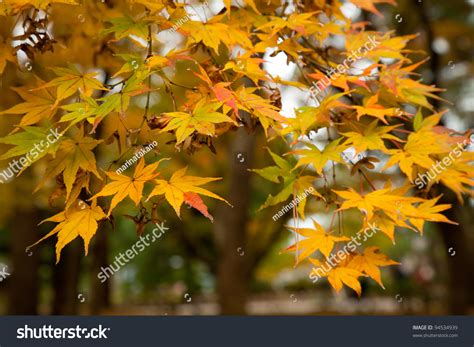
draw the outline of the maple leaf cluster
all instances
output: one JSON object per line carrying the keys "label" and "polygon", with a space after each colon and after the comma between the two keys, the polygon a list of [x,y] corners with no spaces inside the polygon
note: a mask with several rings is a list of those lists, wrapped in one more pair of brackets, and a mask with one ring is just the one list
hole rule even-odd
{"label": "maple leaf cluster", "polygon": [[[311,188],[312,193],[295,207],[296,217],[304,219],[307,205],[320,204],[343,224],[345,210],[357,210],[361,227],[372,223],[394,242],[396,226],[422,233],[426,222],[455,223],[440,214],[451,206],[437,203],[440,197],[431,195],[432,184],[442,184],[455,192],[461,201],[472,185],[472,153],[464,149],[459,159],[422,191],[415,190],[411,181],[470,136],[452,131],[440,124],[443,113],[436,111],[430,103],[440,89],[422,83],[415,71],[424,61],[413,62],[408,44],[415,36],[397,36],[392,32],[379,32],[368,28],[366,23],[354,23],[342,13],[340,1],[316,1],[292,5],[273,0],[265,1],[244,0],[237,5],[228,0],[220,10],[197,2],[192,6],[169,0],[133,0],[106,2],[71,0],[4,0],[0,5],[0,18],[27,18],[23,24],[36,39],[25,39],[21,46],[12,48],[13,34],[9,42],[0,42],[0,73],[10,64],[19,64],[19,51],[28,52],[28,58],[40,61],[46,50],[59,49],[51,39],[64,40],[66,52],[77,53],[88,47],[92,50],[90,62],[84,54],[76,54],[79,60],[63,67],[47,66],[52,77],[45,81],[37,76],[29,85],[13,88],[24,101],[4,110],[0,114],[21,116],[15,128],[1,141],[15,147],[1,158],[9,159],[26,148],[31,141],[11,141],[19,133],[27,139],[33,127],[44,134],[51,126],[60,126],[62,138],[36,161],[47,162],[45,173],[36,190],[45,189],[45,183],[55,181],[56,189],[51,195],[52,200],[61,198],[63,210],[45,221],[58,223],[41,241],[56,234],[56,257],[59,262],[62,248],[79,236],[84,240],[85,252],[100,222],[110,218],[120,203],[127,198],[151,216],[158,205],[166,200],[178,216],[184,202],[212,220],[202,196],[228,202],[202,186],[220,179],[187,175],[185,167],[166,173],[170,168],[161,166],[165,161],[149,154],[138,162],[132,175],[123,175],[97,164],[98,148],[114,145],[118,149],[112,165],[118,166],[137,149],[164,137],[176,150],[191,153],[206,147],[215,153],[214,143],[218,137],[242,127],[266,137],[269,143],[284,142],[288,150],[282,153],[267,150],[276,165],[251,170],[267,180],[282,185],[280,192],[268,196],[260,209],[282,204]],[[397,264],[377,248],[363,246],[327,273],[328,281],[337,292],[345,284],[360,294],[359,277],[368,276],[383,287],[379,267]],[[333,222],[326,230],[314,220],[314,228],[290,228],[303,238],[286,250],[296,252],[297,263],[310,259],[315,272],[323,260],[349,240],[351,230],[333,229]],[[333,79],[326,78],[348,56],[371,39],[379,43],[359,61]],[[287,80],[269,73],[267,67],[273,57],[281,53],[298,72]],[[290,115],[283,111],[282,92],[291,89],[298,90],[308,96]],[[63,18],[77,10],[86,15],[84,24],[68,28],[68,33],[53,33]],[[376,3],[395,4],[394,0],[350,0],[354,5],[380,16]],[[171,106],[162,107],[153,103],[153,97],[164,89]],[[317,95],[310,93],[319,80],[325,77],[331,84]],[[185,66],[188,75],[184,83],[177,82],[176,70]],[[404,177],[395,185],[388,178],[394,167]],[[164,49],[162,44],[169,35],[173,36],[173,48]],[[330,41],[343,37],[345,43],[332,48]],[[103,128],[113,128],[111,137],[103,137]],[[100,58],[107,55],[113,64],[100,64]],[[110,197],[107,210],[102,198]],[[318,134],[318,142],[311,137],[312,132]],[[140,121],[133,123],[132,118],[138,114]]]}

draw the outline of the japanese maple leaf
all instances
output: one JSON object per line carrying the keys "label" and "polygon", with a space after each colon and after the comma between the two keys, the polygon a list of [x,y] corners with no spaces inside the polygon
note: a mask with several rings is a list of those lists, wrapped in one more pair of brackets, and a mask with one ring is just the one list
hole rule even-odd
{"label": "japanese maple leaf", "polygon": [[359,254],[353,255],[347,265],[348,268],[351,268],[366,274],[375,280],[381,287],[385,289],[381,279],[381,275],[379,267],[384,266],[395,265],[399,264],[399,263],[390,259],[385,255],[379,252],[379,247],[369,247],[365,249],[363,254]]}
{"label": "japanese maple leaf", "polygon": [[321,30],[321,29],[314,20],[310,19],[318,12],[311,12],[307,13],[294,13],[286,18],[276,17],[270,17],[270,21],[258,27],[257,30],[264,30],[266,31],[271,30],[271,36],[283,29],[288,28],[295,31],[301,35],[308,35],[312,34]]}
{"label": "japanese maple leaf", "polygon": [[410,78],[400,78],[396,87],[398,94],[404,101],[428,108],[428,109],[433,110],[432,105],[428,102],[427,97],[428,97],[444,101],[443,99],[439,97],[433,93],[438,93],[444,90],[439,88],[432,86],[425,85],[418,81],[416,81]]}
{"label": "japanese maple leaf", "polygon": [[413,177],[413,167],[415,164],[426,169],[429,169],[436,163],[431,156],[435,154],[448,153],[450,149],[442,140],[445,135],[437,135],[430,131],[422,130],[411,133],[408,137],[403,149],[397,149],[389,150],[390,157],[382,170],[384,170],[398,163],[400,170],[411,180]]}
{"label": "japanese maple leaf", "polygon": [[451,204],[444,204],[436,205],[441,196],[432,199],[426,200],[416,206],[407,206],[404,210],[404,215],[408,217],[411,224],[422,234],[425,221],[438,222],[442,222],[456,225],[459,224],[450,220],[446,217],[438,212],[444,211],[451,208]]}
{"label": "japanese maple leaf", "polygon": [[59,76],[38,88],[36,90],[52,87],[57,87],[55,106],[61,101],[73,95],[74,93],[79,92],[87,96],[91,96],[94,90],[107,90],[95,77],[98,73],[90,73],[82,74],[74,68],[64,68],[56,67],[51,69]]}
{"label": "japanese maple leaf", "polygon": [[303,165],[312,164],[318,174],[322,174],[324,166],[330,161],[342,163],[344,162],[340,154],[348,147],[339,144],[342,139],[338,139],[331,142],[322,150],[321,150],[316,146],[310,143],[304,143],[309,149],[305,149],[292,151],[290,153],[299,155],[301,156],[296,165],[297,168]]}
{"label": "japanese maple leaf", "polygon": [[385,139],[390,140],[399,141],[403,141],[397,137],[388,133],[399,126],[387,126],[377,127],[377,120],[374,120],[369,126],[365,128],[360,132],[351,132],[341,133],[341,134],[348,138],[344,143],[344,145],[349,146],[353,146],[356,151],[356,155],[361,152],[368,150],[380,150],[384,152],[388,152],[383,140]]}
{"label": "japanese maple leaf", "polygon": [[[287,160],[274,153],[269,149],[267,149],[273,160],[276,164],[276,166],[271,166],[261,169],[251,169],[255,172],[267,180],[268,180],[279,184],[282,179],[284,187],[279,193],[274,196],[270,194],[267,198],[263,205],[259,207],[259,211],[263,209],[286,201],[291,197],[301,196],[307,192],[313,186],[313,182],[316,178],[315,176],[307,175],[299,176],[293,169],[296,162],[293,157],[288,157]],[[303,199],[298,205],[297,209],[299,214],[304,218],[304,211],[306,204],[306,199]],[[311,195],[323,198],[316,190],[312,190]]]}
{"label": "japanese maple leaf", "polygon": [[[390,238],[393,244],[395,244],[395,228],[397,224],[396,222],[381,212],[376,212],[373,217],[370,221],[370,223],[377,226],[377,228]],[[394,217],[397,222],[397,219],[395,215],[394,216]]]}
{"label": "japanese maple leaf", "polygon": [[322,226],[313,219],[313,223],[314,229],[306,228],[296,228],[288,226],[287,227],[305,238],[290,246],[285,250],[286,252],[297,251],[298,253],[297,260],[297,264],[313,254],[316,250],[320,250],[323,255],[328,258],[336,242],[348,241],[351,239],[343,236],[335,236],[326,233],[326,232]]}
{"label": "japanese maple leaf", "polygon": [[278,111],[278,108],[271,104],[271,101],[261,97],[259,95],[255,94],[256,88],[246,88],[240,87],[235,93],[239,108],[250,113],[259,120],[267,135],[269,126],[280,126],[281,123],[287,123],[287,118],[283,117]]}
{"label": "japanese maple leaf", "polygon": [[0,74],[2,74],[5,68],[7,61],[9,61],[12,63],[16,63],[16,60],[14,55],[12,49],[11,45],[6,42],[4,42],[0,41]]}
{"label": "japanese maple leaf", "polygon": [[435,94],[443,90],[432,86],[425,85],[411,78],[410,75],[417,68],[429,59],[425,59],[417,63],[403,67],[404,61],[392,64],[388,66],[384,65],[381,69],[380,74],[380,82],[387,87],[390,92],[398,98],[407,103],[410,103],[424,107],[433,111],[433,107],[428,100],[427,97],[439,100],[444,100]]}
{"label": "japanese maple leaf", "polygon": [[200,71],[199,73],[194,72],[192,73],[198,77],[206,83],[208,88],[213,92],[217,100],[221,102],[225,105],[231,108],[236,116],[238,116],[237,100],[236,99],[233,91],[229,88],[228,88],[231,84],[231,82],[220,82],[214,85],[207,73],[202,67],[201,65],[197,65]]}
{"label": "japanese maple leaf", "polygon": [[351,108],[347,105],[337,99],[349,93],[337,93],[326,98],[317,106],[303,106],[295,109],[295,118],[287,118],[287,123],[290,125],[281,131],[284,135],[291,133],[294,133],[294,139],[292,145],[297,144],[299,136],[307,134],[308,130],[317,129],[332,125],[331,114],[335,109],[342,108]]}
{"label": "japanese maple leaf", "polygon": [[358,121],[363,115],[371,116],[377,118],[383,122],[383,123],[388,124],[387,120],[384,118],[388,116],[391,117],[400,117],[405,113],[399,109],[401,108],[388,108],[384,106],[377,103],[378,99],[378,93],[368,98],[364,106],[351,106],[356,110]]}
{"label": "japanese maple leaf", "polygon": [[452,165],[437,175],[436,180],[438,180],[444,185],[454,192],[457,196],[458,199],[462,204],[463,200],[462,194],[470,194],[474,185],[473,169],[469,162],[474,161],[474,154],[469,152],[463,152],[462,156]]}
{"label": "japanese maple leaf", "polygon": [[177,31],[188,37],[186,44],[187,47],[193,46],[197,43],[201,43],[206,46],[214,50],[218,54],[220,45],[223,44],[228,47],[232,47],[239,44],[243,48],[252,48],[252,43],[248,36],[232,26],[219,22],[219,16],[217,16],[205,23],[190,20],[185,22]]}
{"label": "japanese maple leaf", "polygon": [[132,177],[126,175],[118,174],[115,172],[106,172],[106,174],[112,181],[102,188],[103,189],[90,199],[95,199],[101,196],[108,196],[113,195],[110,207],[107,216],[109,216],[116,205],[128,196],[136,205],[141,201],[144,184],[151,181],[160,174],[155,172],[158,166],[163,159],[149,165],[145,165],[145,161],[142,156],[136,167]]}
{"label": "japanese maple leaf", "polygon": [[222,102],[233,110],[234,114],[234,115],[238,116],[237,102],[234,93],[229,89],[225,87],[228,87],[231,83],[229,82],[220,82],[215,85],[216,86],[211,86],[211,90],[215,93],[216,99]]}
{"label": "japanese maple leaf", "polygon": [[45,10],[50,7],[54,3],[58,3],[74,5],[78,5],[77,0],[31,0],[33,1],[25,0],[13,0],[9,1],[4,1],[5,5],[9,5],[5,9],[5,13],[10,13],[6,10],[11,10],[12,8],[16,10],[20,10],[20,9],[33,6],[37,9],[41,10]]}
{"label": "japanese maple leaf", "polygon": [[[145,20],[147,18],[135,19],[129,16],[125,16],[121,17],[112,18],[108,21],[112,25],[108,28],[103,30],[102,33],[105,34],[114,33],[115,37],[117,41],[124,38],[134,35],[143,39],[146,40],[148,36],[148,27],[149,21]],[[159,21],[160,17],[154,17]]]}
{"label": "japanese maple leaf", "polygon": [[375,210],[379,210],[388,211],[394,213],[398,212],[396,203],[402,201],[419,201],[419,199],[390,194],[390,189],[382,189],[371,192],[364,195],[361,195],[351,188],[347,191],[342,191],[332,190],[345,200],[342,204],[339,210],[343,210],[355,207],[364,212],[367,216],[368,220],[372,220]]}
{"label": "japanese maple leaf", "polygon": [[269,76],[267,72],[260,67],[265,61],[264,59],[258,58],[241,57],[236,61],[230,61],[224,66],[224,70],[231,70],[240,75],[244,75],[249,78],[258,86],[259,80],[265,81],[269,80]]}
{"label": "japanese maple leaf", "polygon": [[201,197],[197,194],[193,192],[187,192],[183,194],[184,200],[184,202],[191,207],[192,207],[196,209],[200,212],[206,217],[211,220],[211,223],[213,221],[213,217],[209,214],[208,209]]}
{"label": "japanese maple leaf", "polygon": [[312,268],[311,274],[315,274],[317,276],[327,277],[330,284],[335,290],[338,294],[345,284],[356,292],[360,297],[361,293],[361,286],[358,277],[365,276],[363,273],[355,269],[344,266],[345,262],[341,263],[335,267],[330,267],[329,271],[325,271],[325,267],[330,265],[323,266],[319,260],[310,258],[309,260],[316,266]]}
{"label": "japanese maple leaf", "polygon": [[[57,108],[55,105],[55,97],[53,88],[46,88],[39,90],[32,91],[30,86],[13,88],[12,89],[19,94],[25,102],[17,104],[9,109],[0,112],[0,115],[8,114],[23,115],[21,120],[19,126],[24,126],[36,124],[42,120],[47,120],[53,117],[57,113]],[[43,83],[40,79],[38,83]]]}
{"label": "japanese maple leaf", "polygon": [[196,105],[192,113],[182,112],[175,112],[165,113],[163,117],[167,117],[169,121],[165,128],[160,131],[165,132],[174,130],[176,136],[177,144],[179,144],[185,140],[190,135],[195,132],[205,135],[214,136],[215,134],[215,124],[226,123],[232,123],[237,124],[230,117],[215,111],[221,106],[221,102],[205,105],[205,99]]}
{"label": "japanese maple leaf", "polygon": [[[0,156],[0,160],[12,158],[12,157],[23,156],[27,158],[29,163],[28,165],[22,167],[21,172],[32,163],[38,160],[47,154],[54,154],[57,150],[62,138],[61,138],[58,130],[30,126],[26,126],[21,129],[25,131],[15,133],[1,138],[0,139],[0,143],[2,143],[14,146]],[[50,139],[51,134],[55,136]],[[34,150],[36,155],[32,155]]]}
{"label": "japanese maple leaf", "polygon": [[373,13],[379,16],[383,16],[377,9],[374,5],[376,3],[387,3],[396,6],[396,2],[393,0],[350,0],[353,4],[365,10]]}
{"label": "japanese maple leaf", "polygon": [[72,138],[66,138],[62,141],[54,159],[49,163],[45,175],[45,179],[53,177],[63,172],[63,178],[66,189],[66,198],[70,194],[77,175],[80,169],[84,171],[93,173],[96,177],[100,178],[100,175],[97,171],[95,155],[92,151],[103,140],[96,140],[90,137],[84,136],[80,131]]}
{"label": "japanese maple leaf", "polygon": [[220,180],[221,178],[186,176],[187,166],[173,173],[170,180],[161,180],[163,179],[154,180],[155,187],[148,196],[147,201],[152,197],[158,195],[164,195],[169,204],[173,207],[177,215],[180,217],[180,209],[184,201],[201,211],[208,219],[203,206],[198,206],[199,203],[194,195],[188,193],[194,193],[214,198],[225,202],[229,204],[226,200],[215,194],[201,187],[200,186],[210,182]]}
{"label": "japanese maple leaf", "polygon": [[98,113],[100,107],[95,99],[88,97],[84,97],[84,102],[72,103],[59,107],[69,112],[61,116],[60,122],[70,122],[66,129],[67,130],[72,126],[86,119],[88,119],[92,125],[93,123],[94,115]]}
{"label": "japanese maple leaf", "polygon": [[146,65],[147,65],[149,69],[156,69],[158,70],[163,68],[167,66],[171,66],[174,64],[168,58],[163,56],[157,55],[151,55],[153,56],[147,58],[146,61]]}
{"label": "japanese maple leaf", "polygon": [[[242,2],[244,2],[250,7],[258,14],[261,14],[258,10],[255,4],[254,0],[246,0]],[[224,3],[227,9],[229,16],[230,16],[232,1],[233,0],[224,0]]]}
{"label": "japanese maple leaf", "polygon": [[56,263],[58,263],[60,259],[61,250],[69,243],[79,236],[83,239],[84,243],[85,254],[87,255],[90,241],[96,232],[99,224],[97,222],[106,217],[101,207],[97,206],[95,202],[89,205],[82,201],[79,202],[79,203],[62,212],[51,217],[41,222],[42,223],[49,221],[58,223],[54,229],[45,236],[31,246],[31,247],[52,236],[57,234],[56,251]]}

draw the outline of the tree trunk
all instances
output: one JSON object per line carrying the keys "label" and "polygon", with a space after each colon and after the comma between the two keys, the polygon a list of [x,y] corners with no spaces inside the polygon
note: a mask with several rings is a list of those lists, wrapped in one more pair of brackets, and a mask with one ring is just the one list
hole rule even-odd
{"label": "tree trunk", "polygon": [[8,306],[8,314],[13,315],[34,315],[38,314],[39,283],[38,272],[40,261],[39,247],[35,249],[33,253],[25,253],[25,248],[37,241],[39,235],[35,232],[37,229],[37,225],[40,221],[39,210],[32,208],[29,210],[23,210],[21,217],[15,219],[15,224],[12,228],[11,239],[11,265],[7,271],[11,275],[4,280],[8,282],[8,291],[9,295]]}
{"label": "tree trunk", "polygon": [[227,200],[232,204],[233,208],[223,204],[217,210],[214,227],[214,236],[218,254],[217,283],[217,288],[221,313],[225,315],[238,315],[246,313],[246,303],[249,280],[245,257],[246,229],[250,199],[250,173],[247,169],[251,166],[255,144],[254,134],[249,134],[242,128],[237,131],[236,137],[230,146],[229,165],[230,170],[229,192],[226,196]]}
{"label": "tree trunk", "polygon": [[[80,267],[83,249],[82,240],[77,239],[65,247],[61,253],[61,260],[54,268],[53,278],[54,296],[52,312],[53,315],[73,315],[78,313],[78,304],[87,299],[87,294],[78,292],[78,286],[80,271]],[[82,293],[82,297],[78,296]]]}
{"label": "tree trunk", "polygon": [[474,222],[471,209],[467,206],[457,205],[455,200],[449,199],[450,203],[454,203],[452,208],[445,212],[446,217],[452,220],[460,223],[459,225],[445,224],[441,227],[441,235],[445,245],[449,280],[448,285],[448,293],[449,310],[448,314],[454,315],[467,314],[474,303],[474,299],[472,295],[474,292],[474,278],[472,274],[474,271],[474,262],[472,256],[472,240],[467,239],[469,234],[467,230],[463,230],[463,225],[467,228],[471,227]]}
{"label": "tree trunk", "polygon": [[91,314],[94,315],[100,314],[102,310],[110,306],[110,281],[106,281],[102,284],[97,276],[102,267],[108,267],[108,261],[107,257],[108,253],[107,225],[103,223],[96,234],[95,239],[91,246],[92,263],[90,269],[90,298],[89,305]]}

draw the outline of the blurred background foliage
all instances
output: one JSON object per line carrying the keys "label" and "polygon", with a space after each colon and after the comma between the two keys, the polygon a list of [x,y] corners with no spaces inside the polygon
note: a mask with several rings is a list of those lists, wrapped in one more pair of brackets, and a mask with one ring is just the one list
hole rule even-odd
{"label": "blurred background foliage", "polygon": [[[272,164],[265,146],[284,152],[284,144],[277,141],[266,144],[263,134],[238,131],[220,137],[215,143],[216,155],[206,147],[192,155],[178,153],[161,137],[156,149],[146,157],[157,158],[173,156],[173,161],[166,164],[177,168],[188,165],[190,174],[225,178],[210,189],[231,201],[234,210],[210,200],[209,209],[215,218],[214,224],[191,209],[183,209],[181,221],[165,203],[160,207],[158,215],[168,229],[162,237],[137,255],[103,285],[97,279],[97,273],[137,241],[136,226],[132,220],[120,216],[102,225],[93,241],[89,256],[84,257],[81,241],[77,239],[64,249],[61,264],[54,266],[54,240],[49,240],[35,249],[31,255],[25,254],[25,248],[47,232],[50,224],[36,225],[57,210],[48,201],[45,193],[30,194],[42,176],[44,168],[36,167],[7,184],[0,185],[0,263],[7,266],[11,276],[0,282],[0,311],[4,314],[147,314],[155,315],[226,314],[472,314],[474,307],[474,238],[473,201],[468,199],[463,206],[448,191],[441,191],[446,202],[455,204],[448,217],[459,222],[459,227],[446,224],[430,225],[424,237],[406,230],[398,230],[395,247],[385,236],[376,235],[371,241],[383,246],[390,257],[401,262],[401,266],[385,268],[383,272],[385,290],[365,279],[362,300],[345,291],[336,296],[324,279],[313,285],[308,278],[309,269],[302,266],[294,268],[294,256],[279,252],[293,242],[293,235],[284,227],[292,217],[290,212],[275,222],[271,219],[281,206],[255,212],[269,194],[279,188],[246,170]],[[474,0],[400,0],[397,7],[382,6],[384,18],[364,13],[351,4],[344,5],[345,12],[357,21],[369,20],[377,30],[395,30],[400,34],[420,33],[409,48],[419,51],[419,59],[429,56],[430,60],[419,68],[424,81],[446,89],[442,96],[453,103],[435,105],[450,110],[445,118],[447,127],[462,131],[473,126],[474,105],[473,44]],[[55,50],[35,57],[32,72],[46,80],[51,78],[51,72],[39,67],[47,65],[66,65],[74,57],[74,63],[101,70],[105,75],[120,68],[120,62],[88,36],[98,31],[92,19],[97,14],[92,11],[86,13],[70,12],[58,7],[54,16],[54,37],[58,41],[72,33],[77,39],[68,47],[58,44]],[[28,84],[34,78],[28,68],[19,71],[15,65],[8,63],[0,79],[0,110],[5,109],[20,101],[10,87]],[[162,92],[153,93],[151,112],[158,114],[161,109],[169,109],[171,101],[162,87]],[[106,169],[115,157],[113,147],[97,154],[99,167]],[[188,84],[192,78],[186,71],[187,64],[177,64],[174,82]],[[126,121],[130,128],[137,127],[141,119],[140,105],[145,101],[137,97],[136,114],[130,113]],[[1,116],[2,137],[16,124],[17,118]],[[137,215],[137,209],[130,203],[122,203],[122,214]],[[0,39],[6,33],[13,19],[2,20],[0,24]],[[325,215],[322,207],[315,203],[310,209],[324,222]],[[350,217],[347,212],[345,229],[357,229]],[[183,98],[184,89],[172,87],[177,99]],[[106,124],[102,130],[105,138],[113,135]],[[151,231],[155,225],[146,225],[145,233]],[[108,122],[118,122],[117,117]]]}

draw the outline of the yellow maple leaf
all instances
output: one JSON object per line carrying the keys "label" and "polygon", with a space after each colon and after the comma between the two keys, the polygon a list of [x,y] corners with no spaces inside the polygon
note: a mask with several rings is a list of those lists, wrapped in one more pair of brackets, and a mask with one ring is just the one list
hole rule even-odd
{"label": "yellow maple leaf", "polygon": [[351,106],[356,110],[357,114],[357,118],[358,120],[365,115],[374,117],[382,121],[383,123],[388,124],[388,123],[385,117],[401,117],[404,113],[398,108],[388,108],[384,106],[377,103],[378,99],[378,92],[367,99],[364,106]]}
{"label": "yellow maple leaf", "polygon": [[205,23],[189,20],[177,29],[186,36],[188,36],[188,41],[187,46],[197,43],[201,43],[208,47],[213,49],[218,54],[219,52],[219,45],[222,43],[229,47],[232,47],[238,45],[244,48],[252,49],[252,43],[246,34],[230,25],[219,22],[223,15],[217,15],[207,22]]}
{"label": "yellow maple leaf", "polygon": [[51,69],[59,76],[35,90],[53,87],[57,87],[55,106],[61,101],[73,95],[74,93],[79,92],[86,96],[91,96],[94,90],[107,90],[95,77],[98,73],[89,73],[83,74],[73,68],[62,68],[56,67]]}
{"label": "yellow maple leaf", "polygon": [[268,73],[264,70],[262,70],[261,66],[265,61],[260,58],[252,58],[243,56],[238,59],[234,61],[227,62],[224,67],[224,71],[228,70],[232,70],[241,76],[245,76],[249,78],[258,86],[259,80],[268,81],[269,77]]}
{"label": "yellow maple leaf", "polygon": [[383,16],[382,15],[377,9],[374,4],[377,3],[387,3],[396,6],[396,2],[393,0],[350,0],[353,4],[365,10],[373,13],[379,16]]}
{"label": "yellow maple leaf", "polygon": [[365,249],[363,254],[358,254],[354,255],[350,260],[347,265],[348,268],[351,268],[366,274],[375,280],[381,287],[385,289],[381,279],[380,266],[396,265],[400,263],[394,261],[390,259],[385,255],[379,252],[378,247],[369,247]]}
{"label": "yellow maple leaf", "polygon": [[269,17],[268,22],[258,27],[257,30],[270,31],[271,35],[275,35],[275,34],[283,29],[287,28],[295,31],[299,35],[309,35],[325,30],[320,26],[319,26],[317,21],[312,18],[314,16],[319,12],[309,12],[307,13],[293,13],[286,18],[276,17]]}
{"label": "yellow maple leaf", "polygon": [[58,239],[56,243],[56,263],[58,263],[60,259],[61,250],[69,243],[79,236],[84,240],[84,244],[85,254],[87,255],[90,241],[96,232],[99,224],[97,222],[106,217],[102,209],[94,203],[89,205],[82,201],[78,201],[78,204],[75,205],[66,210],[59,213],[41,222],[42,223],[49,221],[59,223],[51,232],[29,247],[34,246],[44,240],[56,234],[57,234]]}
{"label": "yellow maple leaf", "polygon": [[[257,14],[261,14],[257,8],[255,3],[254,0],[244,0],[245,3],[254,10]],[[231,11],[232,0],[224,0],[224,3],[227,9],[229,16]]]}
{"label": "yellow maple leaf", "polygon": [[100,174],[97,172],[95,156],[92,150],[103,140],[97,140],[85,136],[80,132],[72,138],[65,139],[62,141],[54,159],[49,164],[45,175],[45,179],[53,177],[63,172],[63,178],[66,188],[66,198],[68,198],[80,168],[86,172],[92,172],[96,177],[100,178]]}
{"label": "yellow maple leaf", "polygon": [[158,195],[164,195],[166,199],[173,208],[178,216],[180,216],[180,209],[185,199],[185,193],[189,193],[191,192],[214,198],[225,202],[229,204],[226,200],[215,194],[201,187],[200,186],[210,182],[220,180],[221,178],[186,176],[185,174],[188,167],[185,167],[175,172],[174,172],[169,181],[160,179],[154,180],[155,186],[151,193],[148,196],[147,201],[152,197]]}
{"label": "yellow maple leaf", "polygon": [[4,42],[0,41],[0,75],[4,70],[6,66],[7,61],[9,61],[13,63],[17,63],[15,57],[12,52],[12,47],[6,42]]}
{"label": "yellow maple leaf", "polygon": [[313,267],[310,276],[314,275],[318,276],[327,277],[330,284],[335,290],[338,294],[340,292],[344,284],[352,289],[360,296],[361,294],[361,286],[358,277],[365,275],[363,273],[355,269],[344,266],[344,262],[335,267],[331,267],[329,271],[325,270],[320,261],[316,259],[311,259],[310,257],[310,261],[317,267]]}
{"label": "yellow maple leaf", "polygon": [[[53,88],[44,88],[40,90],[36,90],[32,91],[30,86],[26,86],[24,87],[12,88],[15,92],[19,94],[25,102],[17,104],[10,108],[1,112],[0,115],[8,114],[23,115],[19,126],[23,126],[32,125],[44,120],[52,118],[56,113],[58,109],[55,105],[55,97]],[[44,82],[38,79],[39,84]]]}
{"label": "yellow maple leaf", "polygon": [[75,0],[4,0],[0,2],[0,14],[4,13],[6,15],[13,13],[16,13],[24,8],[33,7],[40,10],[45,10],[52,4],[56,3],[61,4],[78,5],[78,2]]}
{"label": "yellow maple leaf", "polygon": [[370,221],[370,223],[377,226],[377,228],[390,238],[393,243],[395,244],[395,227],[397,224],[390,218],[381,213],[376,212],[373,217]]}
{"label": "yellow maple leaf", "polygon": [[372,220],[375,210],[381,210],[390,212],[396,215],[398,208],[397,203],[404,201],[409,201],[414,202],[422,200],[418,198],[406,197],[393,194],[389,194],[390,190],[389,188],[377,190],[363,195],[361,195],[351,188],[347,191],[340,191],[332,190],[345,200],[342,204],[339,210],[343,210],[355,207],[366,214],[368,220]]}
{"label": "yellow maple leaf", "polygon": [[441,196],[432,199],[426,200],[416,206],[409,205],[405,207],[403,211],[405,216],[409,218],[410,223],[422,234],[425,221],[438,222],[442,222],[456,225],[459,224],[450,220],[446,217],[438,212],[444,211],[452,207],[450,204],[445,204],[435,205]]}
{"label": "yellow maple leaf", "polygon": [[342,163],[344,162],[340,154],[343,151],[347,148],[345,145],[340,145],[341,138],[330,142],[322,151],[316,146],[310,143],[305,143],[309,149],[305,149],[292,151],[290,153],[294,154],[301,155],[301,156],[296,165],[297,168],[303,165],[312,164],[316,170],[317,173],[321,175],[324,167],[328,162],[328,161],[332,161]]}
{"label": "yellow maple leaf", "polygon": [[294,133],[294,139],[292,145],[298,142],[298,138],[302,135],[307,134],[308,130],[314,130],[332,125],[331,114],[334,111],[339,108],[351,108],[338,99],[349,93],[337,93],[326,98],[317,106],[303,106],[295,109],[295,113],[296,117],[292,118],[287,118],[287,122],[289,125],[280,132],[284,135],[291,133]]}
{"label": "yellow maple leaf", "polygon": [[153,13],[159,12],[163,10],[164,7],[165,9],[165,1],[155,0],[128,0],[126,1],[132,4],[140,4],[144,6],[148,9]]}
{"label": "yellow maple leaf", "polygon": [[413,165],[417,165],[429,170],[435,163],[431,155],[445,153],[449,152],[449,147],[447,147],[443,140],[445,136],[438,136],[434,133],[430,131],[420,130],[421,131],[411,133],[408,137],[403,149],[397,149],[389,150],[390,155],[391,155],[383,169],[384,170],[398,163],[401,171],[411,180],[413,177]]}
{"label": "yellow maple leaf", "polygon": [[142,156],[136,167],[132,177],[114,172],[106,172],[106,174],[112,181],[102,188],[103,189],[90,199],[95,199],[101,196],[108,196],[113,195],[110,207],[107,216],[109,216],[116,205],[128,196],[137,206],[141,199],[144,186],[145,183],[151,181],[160,174],[158,173],[154,173],[161,161],[165,160],[167,159],[162,159],[152,164],[145,166],[144,158]]}
{"label": "yellow maple leaf", "polygon": [[287,123],[287,119],[278,112],[278,108],[273,105],[270,100],[261,97],[254,93],[257,89],[255,88],[247,88],[241,87],[235,92],[238,108],[250,113],[259,120],[267,136],[268,132],[268,128],[271,126],[276,127],[280,127],[282,123]]}
{"label": "yellow maple leaf", "polygon": [[[474,161],[474,153],[466,151],[463,151],[459,156],[454,158],[450,165],[440,172],[436,174],[436,177],[428,182],[428,190],[435,183],[441,182],[444,185],[453,191],[457,196],[458,199],[462,204],[463,200],[462,194],[473,195],[472,188],[474,185],[474,174],[472,165],[470,163]],[[448,158],[452,159],[451,153]],[[439,160],[444,160],[444,157]]]}
{"label": "yellow maple leaf", "polygon": [[353,146],[356,150],[356,155],[361,152],[368,150],[380,150],[384,152],[389,152],[385,145],[383,139],[388,139],[396,141],[403,141],[397,137],[388,133],[399,126],[387,126],[377,127],[377,120],[374,120],[369,126],[365,128],[360,132],[348,132],[342,133],[347,139],[344,143],[344,145],[349,146]]}
{"label": "yellow maple leaf", "polygon": [[320,250],[323,255],[328,258],[336,242],[349,241],[349,238],[342,236],[333,236],[327,233],[321,225],[312,219],[313,223],[314,229],[306,228],[296,228],[288,226],[287,227],[305,238],[292,245],[285,249],[285,252],[298,251],[297,264],[313,254],[316,250]]}
{"label": "yellow maple leaf", "polygon": [[214,136],[216,131],[215,126],[216,124],[225,123],[232,123],[236,124],[234,120],[222,113],[215,111],[223,104],[219,102],[205,105],[205,100],[201,100],[195,107],[192,113],[182,112],[174,112],[166,113],[163,115],[168,122],[166,126],[160,132],[174,131],[176,135],[177,145],[184,141],[189,136],[195,132],[205,135]]}

